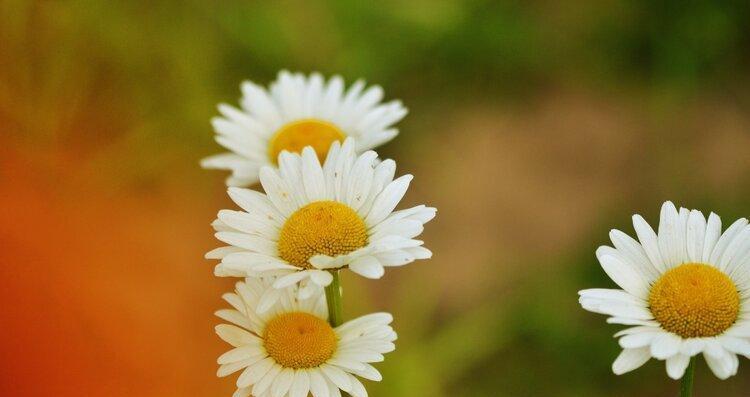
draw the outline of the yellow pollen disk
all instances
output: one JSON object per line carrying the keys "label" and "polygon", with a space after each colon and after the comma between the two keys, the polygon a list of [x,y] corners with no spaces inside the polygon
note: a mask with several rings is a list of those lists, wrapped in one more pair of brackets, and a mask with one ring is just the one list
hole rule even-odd
{"label": "yellow pollen disk", "polygon": [[287,124],[277,131],[269,143],[269,156],[274,164],[277,162],[278,156],[283,150],[296,153],[301,153],[302,149],[307,146],[312,146],[322,164],[326,157],[332,143],[336,141],[343,141],[346,135],[335,125],[325,121],[314,119],[303,119]]}
{"label": "yellow pollen disk", "polygon": [[324,320],[306,312],[292,312],[279,315],[268,322],[263,336],[265,349],[272,358],[283,367],[296,369],[318,367],[332,357],[337,347],[337,337],[331,326]]}
{"label": "yellow pollen disk", "polygon": [[289,263],[299,267],[310,268],[309,260],[312,256],[320,254],[331,256],[345,255],[367,245],[368,239],[367,228],[363,220],[353,209],[341,203],[332,201],[317,201],[309,204],[299,209],[290,216],[281,229],[278,242],[279,256]]}
{"label": "yellow pollen disk", "polygon": [[685,263],[666,272],[652,285],[649,295],[650,310],[663,329],[685,338],[709,337],[718,335],[725,331],[737,320],[740,307],[740,298],[736,286],[728,276],[715,267],[700,263]]}

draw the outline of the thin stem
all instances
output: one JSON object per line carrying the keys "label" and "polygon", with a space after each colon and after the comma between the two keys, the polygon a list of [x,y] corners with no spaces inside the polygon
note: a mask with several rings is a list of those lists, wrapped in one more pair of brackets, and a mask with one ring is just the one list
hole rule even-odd
{"label": "thin stem", "polygon": [[[335,328],[343,323],[343,315],[342,290],[338,270],[332,272],[333,280],[325,289],[327,304],[329,315],[329,322],[331,326]],[[349,394],[342,391],[341,392],[342,397],[349,397]]]}
{"label": "thin stem", "polygon": [[332,272],[333,279],[331,283],[325,288],[325,292],[329,315],[329,322],[333,328],[343,324],[343,311],[341,287],[339,275],[339,271]]}
{"label": "thin stem", "polygon": [[692,357],[686,370],[682,378],[680,390],[680,397],[691,397],[692,395],[694,375],[695,357]]}

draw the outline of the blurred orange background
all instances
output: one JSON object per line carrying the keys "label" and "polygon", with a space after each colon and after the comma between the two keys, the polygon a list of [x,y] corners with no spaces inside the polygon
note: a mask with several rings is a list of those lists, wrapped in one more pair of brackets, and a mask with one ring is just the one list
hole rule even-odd
{"label": "blurred orange background", "polygon": [[[362,77],[385,88],[386,99],[401,98],[411,112],[399,126],[402,134],[379,152],[398,161],[399,172],[416,175],[403,206],[422,202],[439,208],[423,237],[435,258],[395,270],[376,282],[344,275],[346,317],[377,310],[392,311],[400,337],[396,350],[380,365],[385,380],[366,384],[372,396],[660,396],[676,392],[676,384],[665,377],[663,363],[652,362],[632,374],[616,378],[609,369],[617,353],[613,326],[577,307],[576,290],[611,284],[593,258],[596,247],[606,242],[609,227],[631,232],[628,217],[637,211],[653,222],[662,201],[670,198],[683,206],[715,211],[727,219],[747,215],[750,132],[750,5],[702,1],[661,6],[642,1],[518,2],[461,1],[367,2],[203,2],[193,1],[123,2],[2,0],[0,4],[0,340],[0,396],[230,396],[234,380],[215,378],[216,357],[227,348],[212,332],[222,295],[235,280],[213,278],[213,263],[202,256],[217,245],[209,225],[220,208],[235,208],[225,195],[224,174],[198,169],[199,158],[218,152],[209,123],[218,102],[236,103],[243,78],[267,85],[279,69],[340,73],[350,82]],[[720,386],[724,396],[743,396],[750,385],[748,362],[743,359],[738,376],[720,384],[701,363],[695,395],[709,395]]]}

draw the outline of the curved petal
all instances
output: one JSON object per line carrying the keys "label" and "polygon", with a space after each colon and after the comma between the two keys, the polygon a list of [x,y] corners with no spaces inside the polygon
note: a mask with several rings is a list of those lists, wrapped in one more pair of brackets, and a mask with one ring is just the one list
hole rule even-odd
{"label": "curved petal", "polygon": [[614,374],[619,375],[629,372],[640,367],[650,359],[650,353],[648,347],[641,347],[643,348],[628,349],[624,349],[613,363],[612,366],[612,370]]}

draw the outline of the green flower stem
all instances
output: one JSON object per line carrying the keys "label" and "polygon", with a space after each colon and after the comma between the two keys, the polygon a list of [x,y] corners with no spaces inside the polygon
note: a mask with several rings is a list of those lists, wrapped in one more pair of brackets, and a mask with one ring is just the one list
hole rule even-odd
{"label": "green flower stem", "polygon": [[680,397],[691,397],[692,395],[694,374],[695,360],[695,356],[690,359],[689,364],[682,378],[680,390]]}
{"label": "green flower stem", "polygon": [[[338,270],[332,272],[333,280],[325,289],[327,304],[329,315],[329,322],[331,326],[335,328],[343,323],[343,315],[342,292]],[[344,397],[349,397],[349,394],[342,391],[341,394]]]}
{"label": "green flower stem", "polygon": [[343,323],[343,311],[341,287],[339,275],[339,271],[337,270],[332,272],[333,280],[325,289],[327,304],[329,315],[329,323],[335,328]]}

